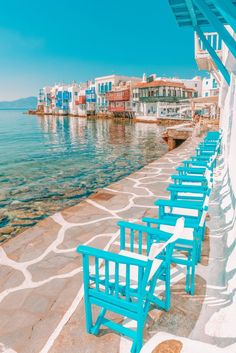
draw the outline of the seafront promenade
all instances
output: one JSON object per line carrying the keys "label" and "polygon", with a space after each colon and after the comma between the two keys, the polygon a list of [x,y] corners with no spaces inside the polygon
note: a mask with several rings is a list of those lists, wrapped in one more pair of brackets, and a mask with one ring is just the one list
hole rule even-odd
{"label": "seafront promenade", "polygon": [[[85,333],[81,258],[76,252],[76,247],[80,244],[86,244],[103,249],[113,248],[115,251],[118,234],[117,220],[123,219],[138,221],[144,216],[156,216],[156,207],[152,205],[157,198],[169,196],[166,189],[170,181],[170,176],[181,161],[193,154],[200,138],[193,138],[188,140],[179,147],[125,178],[103,189],[77,205],[57,213],[5,243],[0,249],[0,352],[15,353],[59,353],[128,352],[130,345],[128,340],[106,330],[103,331],[99,338]],[[151,311],[145,331],[145,342],[158,333],[150,352],[163,340],[168,340],[164,344],[180,347],[188,338],[210,344],[215,344],[223,348],[209,346],[210,352],[231,352],[223,347],[235,342],[221,337],[221,330],[228,330],[219,323],[221,317],[217,316],[217,311],[232,303],[230,293],[225,293],[224,277],[226,260],[224,232],[225,221],[221,214],[219,202],[215,202],[221,192],[227,194],[227,190],[222,189],[221,171],[219,166],[216,170],[216,185],[210,205],[210,243],[208,235],[204,245],[202,261],[197,270],[196,287],[196,294],[193,298],[184,292],[184,273],[181,267],[172,267],[172,303],[170,312],[166,313],[155,309]],[[164,336],[161,331],[175,336]],[[165,352],[157,349],[154,353]],[[218,323],[217,333],[214,324]],[[196,343],[195,348],[200,346]]]}

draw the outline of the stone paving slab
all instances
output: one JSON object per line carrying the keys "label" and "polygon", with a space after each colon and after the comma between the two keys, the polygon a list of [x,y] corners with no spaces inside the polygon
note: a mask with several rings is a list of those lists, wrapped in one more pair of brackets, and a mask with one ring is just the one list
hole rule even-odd
{"label": "stone paving slab", "polygon": [[[81,257],[75,252],[77,246],[82,243],[101,248],[108,249],[118,235],[117,221],[121,219],[134,220],[140,220],[144,216],[155,216],[157,211],[153,204],[155,198],[168,196],[166,189],[170,180],[170,176],[181,161],[193,154],[199,139],[195,138],[185,142],[181,146],[122,180],[106,187],[79,204],[64,210],[40,222],[34,227],[5,243],[0,249],[0,351],[11,353],[74,353],[123,352],[127,351],[126,342],[116,334],[103,332],[100,338],[87,335],[85,331],[83,300]],[[174,295],[175,308],[168,314],[158,313],[158,318],[162,316],[161,323],[155,320],[151,328],[147,330],[146,339],[150,338],[158,328],[160,324],[163,329],[171,328],[174,322],[179,327],[185,318],[192,320],[191,326],[185,325],[186,329],[172,330],[176,334],[189,334],[201,311],[202,301],[192,307],[192,302],[183,292],[182,279],[175,284]],[[205,288],[204,279],[199,275],[197,288],[201,289],[200,295],[204,298]],[[191,308],[192,316],[187,312]],[[206,248],[206,258],[208,252]]]}

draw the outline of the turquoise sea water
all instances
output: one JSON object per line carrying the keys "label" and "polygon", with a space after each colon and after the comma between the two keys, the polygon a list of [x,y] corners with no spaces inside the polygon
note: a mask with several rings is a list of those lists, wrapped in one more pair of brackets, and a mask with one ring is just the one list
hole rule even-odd
{"label": "turquoise sea water", "polygon": [[33,224],[56,211],[75,204],[98,189],[122,178],[162,155],[168,150],[161,138],[162,127],[153,124],[135,123],[128,121],[100,120],[79,118],[57,117],[41,117],[25,115],[22,111],[2,111],[0,113],[0,234],[12,233],[12,235]]}

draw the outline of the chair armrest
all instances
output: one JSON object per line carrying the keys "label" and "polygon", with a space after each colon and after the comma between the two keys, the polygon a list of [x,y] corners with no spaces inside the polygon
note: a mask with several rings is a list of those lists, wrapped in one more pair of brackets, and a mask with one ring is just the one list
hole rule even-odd
{"label": "chair armrest", "polygon": [[178,192],[195,193],[206,193],[208,189],[208,187],[206,186],[185,185],[181,184],[170,184],[167,188],[166,190],[172,192],[170,191]]}
{"label": "chair armrest", "polygon": [[164,224],[166,225],[175,226],[176,222],[176,220],[172,218],[171,218],[168,220],[164,219],[166,220],[155,218],[146,217],[142,218],[142,221],[147,223],[150,224],[155,224],[160,225]]}
{"label": "chair armrest", "polygon": [[207,179],[203,176],[199,176],[183,175],[173,175],[175,174],[171,175],[171,179],[176,180],[180,180],[188,182],[207,182]]}
{"label": "chair armrest", "polygon": [[177,171],[191,173],[200,174],[204,174],[206,170],[206,168],[196,167],[192,168],[194,167],[188,167],[180,166],[176,168]]}
{"label": "chair armrest", "polygon": [[153,203],[157,206],[160,206],[165,207],[165,206],[169,207],[184,208],[189,209],[193,209],[202,210],[203,206],[203,202],[201,201],[193,201],[175,200],[168,200],[160,199],[156,201]]}
{"label": "chair armrest", "polygon": [[120,221],[116,224],[120,227],[122,227],[126,229],[130,229],[135,231],[140,231],[143,233],[149,234],[150,235],[154,235],[158,237],[163,240],[167,240],[173,234],[166,232],[158,230],[160,229],[149,227],[147,226],[134,223],[125,221]]}
{"label": "chair armrest", "polygon": [[134,265],[144,267],[146,267],[147,263],[147,262],[142,260],[130,257],[103,250],[83,245],[80,245],[77,249],[76,251],[82,255],[96,257],[101,259],[118,263],[121,263],[129,265]]}
{"label": "chair armrest", "polygon": [[[176,222],[176,220],[172,218],[166,219],[168,218],[163,219],[159,219],[155,218],[144,217],[142,220],[142,221],[147,223],[150,224],[162,225],[175,226]],[[199,228],[199,222],[198,220],[194,221],[193,219],[189,219],[186,217],[185,219],[184,228]]]}

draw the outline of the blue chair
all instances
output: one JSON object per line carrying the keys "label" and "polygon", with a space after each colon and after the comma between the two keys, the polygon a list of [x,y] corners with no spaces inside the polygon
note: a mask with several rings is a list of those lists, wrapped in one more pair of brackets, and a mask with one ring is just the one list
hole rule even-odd
{"label": "blue chair", "polygon": [[[133,343],[131,350],[132,353],[138,353],[142,347],[144,326],[151,303],[158,306],[163,307],[163,303],[155,294],[156,283],[160,279],[166,281],[169,292],[170,270],[170,259],[174,244],[183,229],[184,223],[184,219],[180,218],[176,223],[174,230],[173,236],[167,233],[151,229],[145,226],[137,227],[125,222],[120,223],[121,230],[120,247],[121,249],[119,254],[97,249],[83,245],[79,246],[77,250],[83,256],[84,294],[84,301],[86,317],[86,326],[87,332],[96,335],[98,334],[101,325],[105,326],[115,331],[132,339]],[[131,329],[115,322],[105,317],[107,311],[112,311],[137,322],[137,329]],[[92,305],[100,308],[100,312],[95,321],[93,323]],[[146,251],[147,255],[143,255],[144,238],[147,242]],[[129,237],[128,241],[126,240],[127,234],[126,229],[129,229]],[[149,239],[155,235],[155,241]],[[149,244],[151,245],[148,253]],[[165,237],[166,241],[162,242]],[[145,237],[143,233],[147,233]],[[125,250],[128,246],[129,250]]]}
{"label": "blue chair", "polygon": [[[201,258],[202,241],[205,233],[207,209],[206,208],[203,211],[199,222],[194,222],[190,219],[185,219],[185,223],[183,231],[176,242],[175,241],[174,251],[172,252],[171,263],[175,263],[177,264],[186,266],[186,286],[185,288],[186,292],[192,295],[194,294],[195,286],[195,267]],[[155,218],[150,218],[146,217],[142,219],[147,225],[149,227],[153,226],[162,231],[171,233],[175,224],[175,220],[172,218],[159,219]],[[184,251],[187,255],[184,259],[183,255]],[[152,236],[153,241],[155,241],[155,235]]]}
{"label": "blue chair", "polygon": [[170,192],[170,199],[173,200],[181,200],[192,201],[190,200],[197,201],[204,201],[205,197],[210,194],[211,190],[207,185],[203,186],[195,185],[172,184],[169,184],[169,185],[166,190]]}
{"label": "blue chair", "polygon": [[197,175],[198,176],[192,175],[179,175],[173,174],[175,175],[171,175],[171,179],[173,180],[174,184],[181,185],[191,185],[208,186],[208,181],[206,177],[205,176]]}

